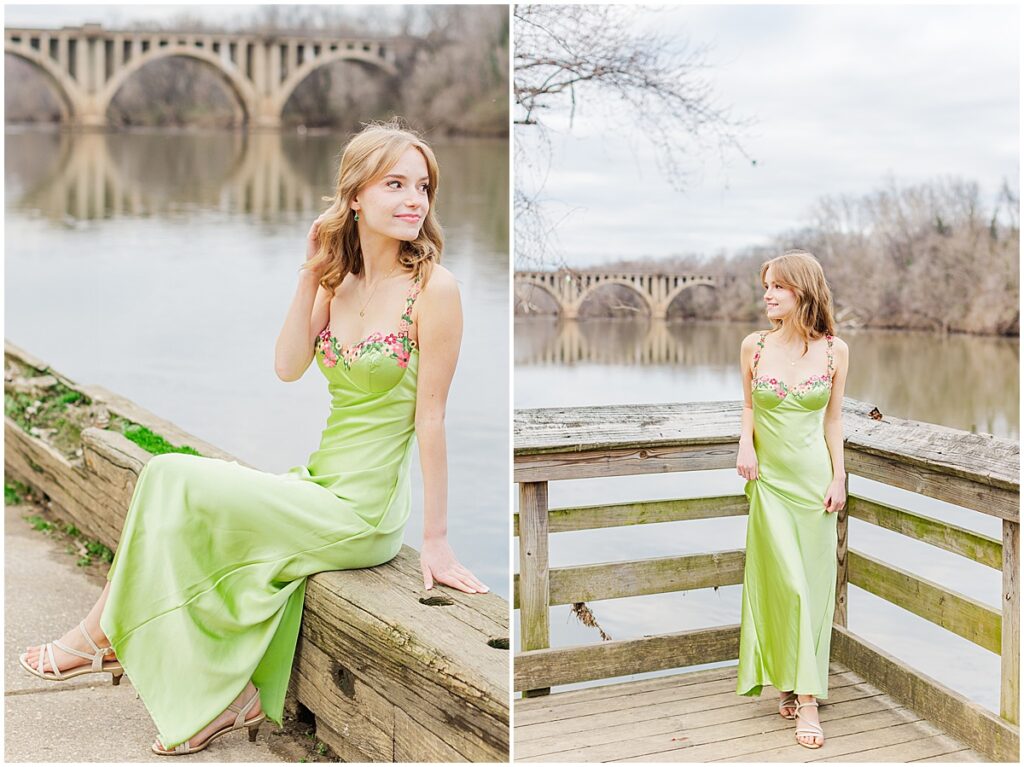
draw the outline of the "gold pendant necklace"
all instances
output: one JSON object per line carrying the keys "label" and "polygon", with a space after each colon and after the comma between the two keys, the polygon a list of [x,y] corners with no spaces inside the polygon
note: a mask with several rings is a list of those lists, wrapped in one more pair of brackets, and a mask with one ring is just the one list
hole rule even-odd
{"label": "gold pendant necklace", "polygon": [[397,268],[398,264],[396,263],[389,273],[375,283],[369,297],[367,299],[359,313],[359,315],[362,319],[365,315],[365,310],[376,291],[377,288],[381,282],[389,278]]}

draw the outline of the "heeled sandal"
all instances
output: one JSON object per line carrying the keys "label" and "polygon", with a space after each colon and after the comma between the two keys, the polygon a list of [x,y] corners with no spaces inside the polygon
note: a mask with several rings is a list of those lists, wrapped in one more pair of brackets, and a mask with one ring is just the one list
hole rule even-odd
{"label": "heeled sandal", "polygon": [[[824,733],[819,723],[815,724],[800,718],[800,709],[805,706],[811,706],[818,707],[818,700],[814,700],[803,702],[797,702],[796,707],[796,718],[805,725],[802,727],[798,725],[795,730],[795,736],[799,744],[807,748],[814,749],[820,748],[824,743]],[[799,739],[799,735],[810,735],[817,736],[822,738],[822,743],[809,742],[805,742]]]}
{"label": "heeled sandal", "polygon": [[[112,684],[118,686],[124,672],[119,660],[104,661],[104,656],[114,651],[112,646],[101,648],[93,641],[86,628],[83,620],[77,626],[95,653],[91,654],[67,646],[59,640],[54,640],[43,645],[39,652],[37,667],[33,667],[27,660],[28,652],[23,653],[18,657],[21,666],[37,677],[51,681],[65,681],[84,674],[108,672],[112,674]],[[66,653],[92,660],[91,666],[81,665],[62,671],[56,664],[53,651],[54,646]],[[43,671],[44,659],[48,659],[51,671]]]}
{"label": "heeled sandal", "polygon": [[796,715],[795,710],[791,715],[786,715],[783,711],[784,708],[792,708],[797,701],[797,696],[793,691],[785,694],[779,701],[779,713],[784,719],[791,720],[795,719]]}
{"label": "heeled sandal", "polygon": [[174,756],[191,754],[204,750],[216,738],[231,731],[243,728],[248,728],[249,741],[255,743],[260,725],[266,718],[262,710],[259,715],[249,720],[245,720],[245,716],[259,699],[259,692],[257,688],[248,701],[239,708],[232,703],[226,708],[237,714],[234,723],[225,725],[214,732],[198,745],[190,746],[188,739],[169,750],[158,746],[156,742],[151,746],[152,751],[159,755],[169,755]]}

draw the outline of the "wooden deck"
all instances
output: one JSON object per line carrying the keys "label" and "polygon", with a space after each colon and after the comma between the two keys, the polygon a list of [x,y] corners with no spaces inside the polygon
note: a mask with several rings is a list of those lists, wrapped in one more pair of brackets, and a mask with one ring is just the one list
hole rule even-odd
{"label": "wooden deck", "polygon": [[514,753],[516,762],[710,762],[714,761],[779,762],[837,761],[846,762],[981,762],[989,760],[948,735],[838,662],[830,663],[829,699],[822,701],[819,712],[826,739],[823,748],[812,751],[794,742],[795,723],[781,718],[777,712],[778,691],[766,686],[759,698],[736,696],[736,666],[601,686],[516,700],[514,712]]}

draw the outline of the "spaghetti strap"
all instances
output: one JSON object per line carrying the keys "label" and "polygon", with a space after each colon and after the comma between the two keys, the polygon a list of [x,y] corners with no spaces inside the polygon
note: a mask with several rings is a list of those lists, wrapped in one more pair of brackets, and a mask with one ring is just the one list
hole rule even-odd
{"label": "spaghetti strap", "polygon": [[[421,291],[421,279],[418,274],[414,279],[407,292],[406,297],[406,306],[400,321],[400,332],[408,336],[412,323],[412,308]],[[416,342],[412,341],[415,347]]]}
{"label": "spaghetti strap", "polygon": [[759,338],[757,342],[758,349],[753,358],[752,373],[752,378],[757,378],[757,370],[760,356],[765,344],[763,342],[768,331],[759,331]]}
{"label": "spaghetti strap", "polygon": [[830,334],[826,334],[827,348],[826,347],[827,359],[827,373],[830,379],[834,372],[833,345],[833,336]]}

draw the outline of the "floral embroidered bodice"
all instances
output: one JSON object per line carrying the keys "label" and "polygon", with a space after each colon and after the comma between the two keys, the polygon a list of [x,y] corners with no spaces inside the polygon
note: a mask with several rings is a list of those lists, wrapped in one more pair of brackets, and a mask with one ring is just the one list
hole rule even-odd
{"label": "floral embroidered bodice", "polygon": [[773,392],[780,401],[787,398],[789,394],[793,394],[800,398],[815,392],[830,392],[832,384],[832,375],[834,371],[833,344],[833,336],[829,334],[824,335],[826,339],[827,373],[820,375],[813,375],[791,387],[787,386],[782,380],[774,377],[757,375],[758,362],[765,345],[764,341],[768,331],[761,331],[757,343],[758,349],[754,356],[752,370],[753,377],[751,386],[752,393],[763,392]]}
{"label": "floral embroidered bodice", "polygon": [[405,309],[400,319],[397,332],[384,333],[377,331],[371,333],[360,341],[350,346],[341,345],[331,332],[329,321],[318,337],[316,345],[323,355],[323,364],[328,367],[335,367],[341,361],[344,369],[349,370],[356,361],[366,354],[381,354],[392,357],[400,368],[407,366],[412,353],[416,350],[416,342],[410,338],[412,308],[420,290],[420,278],[416,277],[407,291],[405,301]]}

